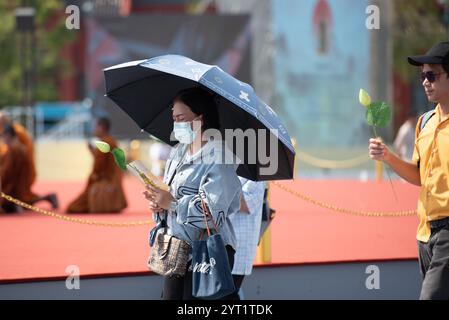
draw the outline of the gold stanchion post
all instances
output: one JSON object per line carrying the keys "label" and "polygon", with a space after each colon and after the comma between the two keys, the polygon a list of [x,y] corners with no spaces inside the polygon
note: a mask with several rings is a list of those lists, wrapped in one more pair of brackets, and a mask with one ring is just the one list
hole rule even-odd
{"label": "gold stanchion post", "polygon": [[[297,178],[298,170],[298,164],[296,156],[295,155],[294,166],[294,173],[293,177],[294,179]],[[298,154],[298,149],[297,142],[295,138],[291,138],[291,141],[295,151],[296,155]]]}
{"label": "gold stanchion post", "polygon": [[260,243],[257,249],[257,254],[256,259],[257,263],[270,263],[272,258],[271,255],[271,226],[269,226],[266,230],[262,238],[261,237]]}
{"label": "gold stanchion post", "polygon": [[382,181],[383,177],[383,163],[380,161],[375,161],[376,177],[376,181]]}

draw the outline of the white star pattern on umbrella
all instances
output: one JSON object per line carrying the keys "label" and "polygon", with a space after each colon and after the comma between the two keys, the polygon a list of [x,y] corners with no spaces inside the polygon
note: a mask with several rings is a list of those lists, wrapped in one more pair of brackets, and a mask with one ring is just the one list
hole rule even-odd
{"label": "white star pattern on umbrella", "polygon": [[239,98],[248,102],[248,103],[250,102],[249,95],[248,93],[241,90],[240,89],[240,93]]}
{"label": "white star pattern on umbrella", "polygon": [[223,84],[223,80],[219,77],[218,76],[213,79],[219,84]]}
{"label": "white star pattern on umbrella", "polygon": [[170,63],[170,61],[166,59],[160,59],[158,62],[163,65],[169,65]]}
{"label": "white star pattern on umbrella", "polygon": [[202,72],[203,70],[199,68],[191,68],[191,73],[192,71],[193,75],[197,81],[201,78],[202,74]]}
{"label": "white star pattern on umbrella", "polygon": [[266,105],[267,110],[271,113],[270,114],[277,116],[277,115],[274,111],[270,106]]}

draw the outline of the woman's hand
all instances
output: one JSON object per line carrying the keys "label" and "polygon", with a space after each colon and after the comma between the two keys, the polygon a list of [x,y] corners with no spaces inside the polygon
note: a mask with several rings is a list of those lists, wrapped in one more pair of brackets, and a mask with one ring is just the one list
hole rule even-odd
{"label": "woman's hand", "polygon": [[156,213],[164,211],[163,210],[163,209],[157,205],[154,201],[155,196],[151,193],[147,192],[149,191],[144,191],[143,194],[148,201],[149,199],[149,208],[152,212]]}
{"label": "woman's hand", "polygon": [[156,212],[162,211],[162,209],[168,210],[170,207],[172,201],[175,200],[171,193],[167,191],[147,185],[146,187],[147,191],[144,192],[145,197],[150,201],[150,209]]}

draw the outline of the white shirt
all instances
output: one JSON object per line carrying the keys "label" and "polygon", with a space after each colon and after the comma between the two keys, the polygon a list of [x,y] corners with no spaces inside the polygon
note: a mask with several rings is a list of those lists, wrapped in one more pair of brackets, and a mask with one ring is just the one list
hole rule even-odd
{"label": "white shirt", "polygon": [[229,216],[229,218],[233,227],[237,241],[236,253],[234,259],[234,265],[232,273],[238,275],[248,275],[252,273],[253,263],[255,258],[259,237],[261,224],[263,199],[265,188],[265,182],[256,182],[245,178],[239,177],[240,181],[242,184],[242,194],[250,212],[238,212]]}

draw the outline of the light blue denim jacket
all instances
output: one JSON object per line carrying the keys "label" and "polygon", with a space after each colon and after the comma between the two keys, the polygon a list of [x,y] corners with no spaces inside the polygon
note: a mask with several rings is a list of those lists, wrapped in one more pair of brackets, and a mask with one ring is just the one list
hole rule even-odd
{"label": "light blue denim jacket", "polygon": [[[173,180],[170,186],[171,192],[177,201],[177,205],[168,212],[167,223],[168,233],[180,239],[187,241],[190,245],[200,237],[200,232],[206,228],[200,197],[204,199],[216,223],[226,245],[236,248],[236,237],[229,216],[240,211],[241,184],[236,173],[238,161],[229,161],[230,151],[225,148],[223,141],[208,141],[199,152],[191,156],[184,154],[186,146],[179,144],[174,147],[166,164],[164,178],[164,182],[168,184],[170,179],[176,170]],[[213,223],[209,220],[208,224],[213,230]]]}

